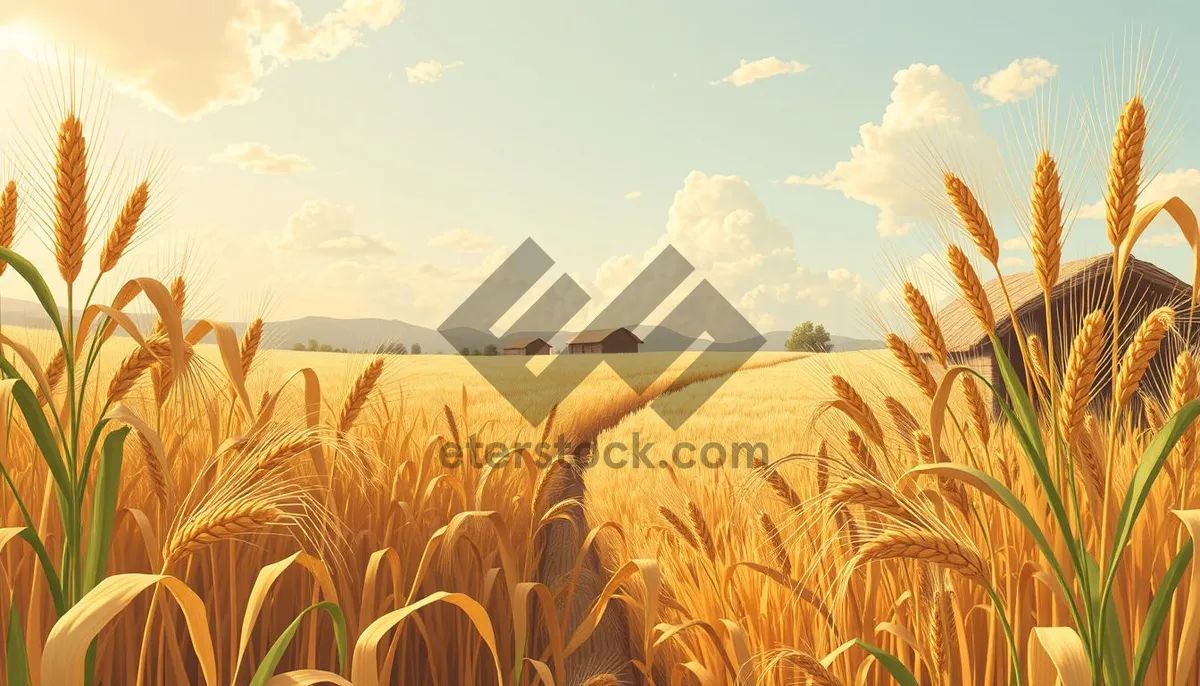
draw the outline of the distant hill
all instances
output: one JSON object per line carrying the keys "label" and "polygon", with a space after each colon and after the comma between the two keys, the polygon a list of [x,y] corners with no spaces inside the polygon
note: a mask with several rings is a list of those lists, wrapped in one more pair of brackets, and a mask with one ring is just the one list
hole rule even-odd
{"label": "distant hill", "polygon": [[[378,318],[341,319],[332,317],[311,316],[297,319],[265,323],[263,347],[289,349],[298,343],[306,343],[310,340],[353,351],[371,350],[387,343],[400,342],[411,348],[414,343],[419,344],[425,353],[449,353],[455,351],[440,333],[433,329],[401,321]],[[50,322],[37,302],[6,298],[0,301],[0,324],[33,328],[50,328]],[[689,345],[686,336],[673,332],[659,335],[657,350],[703,349],[712,342],[707,336]],[[846,351],[883,348],[883,342],[833,335],[834,351]],[[510,337],[541,337],[547,339],[554,350],[565,349],[567,342],[577,332],[560,332],[548,335],[536,332],[518,332]],[[783,351],[789,331],[773,331],[763,334],[767,341],[763,351]],[[634,332],[644,340],[655,327],[643,325],[634,327]],[[479,340],[477,347],[481,349],[487,342],[477,332],[471,337]],[[230,323],[240,335],[246,323]],[[141,324],[149,317],[134,317]],[[60,313],[65,317],[65,309]]]}

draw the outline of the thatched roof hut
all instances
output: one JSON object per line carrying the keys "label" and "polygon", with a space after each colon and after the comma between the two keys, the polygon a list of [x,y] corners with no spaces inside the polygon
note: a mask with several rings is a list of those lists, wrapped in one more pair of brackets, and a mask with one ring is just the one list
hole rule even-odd
{"label": "thatched roof hut", "polygon": [[[1112,254],[1062,263],[1058,281],[1050,295],[1051,317],[1057,339],[1052,342],[1058,369],[1064,364],[1073,338],[1083,317],[1098,308],[1104,311],[1106,319],[1111,323]],[[1023,368],[1024,361],[1009,313],[1011,304],[1025,336],[1037,335],[1044,346],[1052,345],[1047,336],[1045,300],[1035,272],[1005,275],[1003,290],[999,278],[985,283],[984,290],[997,319],[997,338],[1018,371]],[[1150,311],[1163,306],[1173,306],[1183,315],[1189,308],[1191,287],[1168,272],[1150,263],[1131,257],[1123,275],[1120,311],[1123,350],[1133,332]],[[990,341],[965,300],[957,299],[939,312],[938,317],[953,363],[970,365],[1000,390],[1002,385]],[[1170,355],[1159,355],[1146,379],[1164,379],[1164,366],[1169,374]],[[1104,398],[1111,392],[1108,365],[1102,365],[1096,398]],[[918,340],[913,346],[926,357],[928,350]]]}

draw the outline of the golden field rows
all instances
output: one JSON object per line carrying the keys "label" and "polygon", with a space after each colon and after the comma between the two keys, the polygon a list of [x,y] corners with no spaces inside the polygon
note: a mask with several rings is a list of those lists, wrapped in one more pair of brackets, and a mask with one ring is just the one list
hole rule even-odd
{"label": "golden field rows", "polygon": [[[947,245],[947,264],[1003,371],[1004,413],[993,417],[983,379],[951,359],[941,324],[921,289],[903,284],[913,336],[888,335],[887,351],[808,356],[763,352],[734,374],[730,357],[690,374],[687,354],[658,379],[662,358],[646,353],[643,394],[601,367],[537,427],[527,426],[466,361],[453,356],[371,357],[264,350],[261,319],[242,332],[194,318],[185,279],[128,281],[101,303],[82,274],[85,259],[106,279],[130,246],[151,196],[148,183],[137,184],[107,217],[89,197],[87,143],[73,110],[62,119],[46,188],[26,191],[11,182],[0,195],[0,261],[5,277],[30,285],[56,328],[48,333],[1,328],[0,452],[0,624],[6,684],[471,684],[612,686],[616,684],[1087,684],[1186,686],[1200,680],[1200,578],[1192,562],[1200,525],[1195,454],[1200,381],[1181,317],[1200,303],[1160,308],[1126,328],[1120,316],[1122,266],[1153,217],[1166,212],[1200,256],[1200,226],[1183,200],[1137,206],[1147,119],[1143,101],[1134,95],[1118,120],[1105,192],[1113,277],[1077,323],[1046,322],[1047,344],[1067,340],[1065,360],[1037,355],[1044,342],[985,296],[977,267],[999,275],[999,245],[988,214],[963,179],[945,169],[946,210],[980,258]],[[1065,225],[1057,162],[1044,150],[1036,160],[1027,230],[1041,294],[1048,304],[1056,287]],[[452,465],[440,457],[447,444],[546,442],[560,434],[570,446],[539,465],[524,448]],[[59,290],[11,247],[17,229],[41,231],[54,251]],[[649,465],[606,463],[610,446],[656,443]],[[1156,397],[1147,371],[1155,358],[1170,362],[1166,394]],[[999,338],[1010,326],[1029,368],[1013,369]],[[675,431],[654,412],[673,417],[711,390],[713,395]],[[81,319],[60,321],[57,291]],[[515,370],[524,360],[496,358],[480,362]],[[730,459],[704,465],[705,444]]]}

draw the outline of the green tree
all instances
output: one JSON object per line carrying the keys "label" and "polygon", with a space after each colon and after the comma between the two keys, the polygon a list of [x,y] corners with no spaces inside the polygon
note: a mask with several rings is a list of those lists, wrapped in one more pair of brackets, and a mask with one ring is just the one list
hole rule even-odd
{"label": "green tree", "polygon": [[413,343],[410,347],[410,354],[417,355],[422,354],[422,346],[418,343]]}
{"label": "green tree", "polygon": [[460,349],[459,353],[463,356],[467,356],[471,355],[471,351],[466,347],[464,347]]}
{"label": "green tree", "polygon": [[496,345],[492,344],[488,344],[484,349],[483,355],[488,356],[494,356],[499,354],[499,351]]}
{"label": "green tree", "polygon": [[793,329],[785,344],[785,348],[789,351],[798,352],[831,352],[833,348],[830,335],[822,324],[815,324],[811,321],[805,321]]}

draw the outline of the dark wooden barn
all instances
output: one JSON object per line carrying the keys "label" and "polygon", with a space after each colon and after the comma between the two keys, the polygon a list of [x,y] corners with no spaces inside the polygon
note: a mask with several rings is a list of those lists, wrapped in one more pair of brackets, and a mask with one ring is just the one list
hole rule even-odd
{"label": "dark wooden barn", "polygon": [[626,327],[612,329],[588,330],[579,333],[568,341],[568,353],[573,354],[602,353],[637,353],[642,341]]}
{"label": "dark wooden barn", "polygon": [[[1074,337],[1084,316],[1097,309],[1103,310],[1110,331],[1112,318],[1112,254],[1062,263],[1057,284],[1051,291],[1050,308],[1056,338],[1053,342],[1057,369],[1063,370]],[[1045,299],[1035,272],[1026,272],[1004,276],[1007,299],[998,279],[987,282],[984,289],[997,321],[997,337],[1017,371],[1024,370],[1024,359],[1009,313],[1009,301],[1025,336],[1037,335],[1043,350],[1049,353]],[[1120,308],[1121,330],[1120,350],[1122,354],[1136,328],[1152,310],[1165,306],[1177,309],[1177,328],[1190,327],[1183,322],[1190,307],[1191,286],[1151,263],[1131,257],[1123,276]],[[953,364],[971,366],[1003,393],[999,371],[989,338],[964,300],[957,299],[939,312],[938,317]],[[1161,354],[1156,356],[1143,381],[1142,390],[1160,394],[1165,392],[1174,354]],[[1102,364],[1097,381],[1096,401],[1105,400],[1111,393],[1110,365]],[[1179,343],[1168,338],[1162,350],[1179,350]],[[927,349],[919,340],[914,345],[928,360]],[[1104,360],[1110,359],[1106,350]]]}
{"label": "dark wooden barn", "polygon": [[503,351],[503,355],[548,355],[551,351],[551,345],[543,339],[534,337],[536,338],[519,338],[508,341],[504,346]]}

